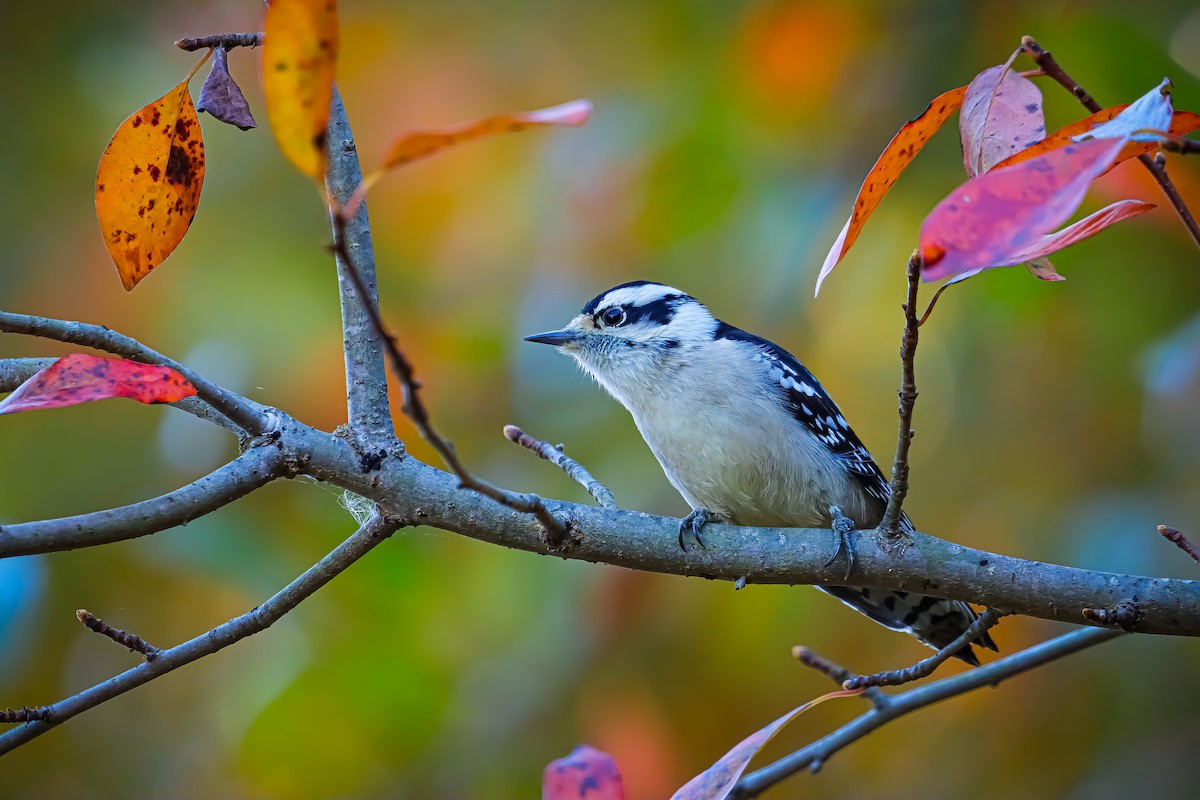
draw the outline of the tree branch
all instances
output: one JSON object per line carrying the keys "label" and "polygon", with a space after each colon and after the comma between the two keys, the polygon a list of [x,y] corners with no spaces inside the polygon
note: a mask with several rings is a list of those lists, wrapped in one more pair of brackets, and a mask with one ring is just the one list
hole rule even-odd
{"label": "tree branch", "polygon": [[888,501],[879,528],[893,536],[899,533],[903,502],[907,496],[910,470],[908,460],[911,441],[913,436],[912,417],[918,393],[915,386],[915,353],[918,342],[920,324],[917,318],[916,303],[922,262],[919,252],[914,251],[907,264],[906,273],[908,289],[904,306],[905,324],[900,350],[902,369],[902,381],[899,393],[899,409],[900,427]]}
{"label": "tree branch", "polygon": [[[1088,92],[1066,73],[1049,52],[1045,50],[1031,36],[1023,36],[1021,47],[1030,55],[1045,74],[1057,82],[1073,95],[1086,108],[1093,113],[1102,110],[1102,106]],[[1172,207],[1188,231],[1195,244],[1200,248],[1200,226],[1169,177],[1163,165],[1147,154],[1141,154],[1138,159],[1160,186]]]}
{"label": "tree branch", "polygon": [[185,524],[233,502],[271,481],[287,473],[286,459],[280,449],[271,445],[251,448],[229,463],[194,482],[162,496],[121,507],[68,517],[0,526],[0,558],[68,550],[136,538]]}
{"label": "tree branch", "polygon": [[401,524],[377,514],[376,516],[317,563],[260,606],[182,644],[159,652],[156,657],[80,693],[51,705],[34,709],[38,718],[0,735],[0,755],[7,753],[79,714],[154,679],[266,629],[392,534]]}
{"label": "tree branch", "polygon": [[[365,200],[359,204],[352,219],[342,220],[336,208],[330,210],[334,239],[334,248],[341,305],[349,423],[352,431],[364,433],[371,439],[393,439],[395,434],[389,403],[382,339],[371,319],[370,309],[378,309],[379,302],[374,253]],[[362,174],[354,139],[340,94],[335,86],[328,130],[330,158],[326,187],[340,207],[362,182]]]}
{"label": "tree branch", "polygon": [[248,434],[257,435],[264,433],[269,425],[266,415],[250,401],[207,380],[189,368],[147,347],[134,339],[103,326],[0,311],[0,332],[24,334],[94,348],[136,361],[170,367],[178,372],[196,388],[199,397],[228,418]]}
{"label": "tree branch", "polygon": [[943,663],[996,624],[1002,615],[989,607],[958,637],[932,655],[906,668],[850,677],[845,680],[843,688],[849,690],[862,689],[874,687],[903,685],[929,676]]}
{"label": "tree branch", "polygon": [[743,777],[729,797],[736,800],[749,800],[788,777],[805,768],[815,771],[837,752],[891,721],[915,711],[984,686],[994,686],[1007,679],[1118,636],[1120,632],[1097,629],[1077,630],[980,667],[888,698],[888,703],[876,707],[819,740],[766,767]]}
{"label": "tree branch", "polygon": [[611,510],[619,509],[610,490],[598,481],[580,464],[566,455],[561,444],[557,447],[529,435],[514,425],[506,425],[502,431],[508,440],[529,450],[558,467],[590,493],[601,507]]}
{"label": "tree branch", "polygon": [[[548,543],[540,526],[526,515],[487,500],[459,493],[455,477],[412,459],[387,459],[376,472],[365,474],[358,467],[358,457],[344,440],[285,420],[281,427],[282,445],[304,473],[378,502],[390,513],[412,524],[430,525],[504,547],[642,570],[761,584],[846,584],[842,570],[829,564],[829,531],[825,529],[780,529],[712,525],[705,528],[707,548],[681,552],[676,544],[678,520],[621,510],[613,511],[554,500],[545,501],[548,510],[571,526],[573,537],[563,548]],[[1131,631],[1200,636],[1200,581],[1113,574],[1031,561],[977,550],[917,533],[900,545],[878,531],[856,531],[855,536],[856,568],[853,585],[910,591],[984,604],[1006,612],[1081,624],[1084,607],[1112,607],[1132,601],[1140,611]]]}

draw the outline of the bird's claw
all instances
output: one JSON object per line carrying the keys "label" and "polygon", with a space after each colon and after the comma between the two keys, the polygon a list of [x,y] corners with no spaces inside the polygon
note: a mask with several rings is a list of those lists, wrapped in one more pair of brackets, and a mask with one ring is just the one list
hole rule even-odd
{"label": "bird's claw", "polygon": [[707,548],[701,536],[701,532],[704,526],[709,523],[723,523],[723,518],[718,514],[703,508],[692,510],[680,523],[678,529],[678,542],[681,550],[686,551],[685,535],[689,534],[703,550]]}
{"label": "bird's claw", "polygon": [[836,548],[832,556],[823,566],[827,568],[836,561],[844,551],[847,557],[847,563],[844,578],[848,580],[853,572],[855,561],[855,552],[848,536],[854,529],[854,524],[852,520],[844,515],[838,506],[831,506],[829,512],[832,519],[832,529],[836,538]]}

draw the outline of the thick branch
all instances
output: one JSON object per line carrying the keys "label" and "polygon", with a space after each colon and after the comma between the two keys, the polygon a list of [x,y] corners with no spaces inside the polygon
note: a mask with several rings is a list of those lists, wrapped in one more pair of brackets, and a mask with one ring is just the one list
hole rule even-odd
{"label": "thick branch", "polygon": [[816,769],[837,752],[887,723],[904,715],[984,686],[994,686],[1005,680],[1086,648],[1121,635],[1113,630],[1085,629],[1075,631],[986,665],[889,698],[887,703],[874,708],[825,737],[766,767],[743,777],[729,797],[739,800],[748,800],[804,768]]}
{"label": "thick branch", "polygon": [[[343,439],[285,421],[281,441],[305,473],[380,503],[386,510],[409,523],[434,526],[494,544],[532,552],[650,571],[763,584],[845,584],[843,570],[829,563],[831,544],[828,529],[775,529],[714,525],[705,528],[706,548],[681,553],[676,543],[678,520],[621,510],[613,511],[547,499],[547,509],[570,524],[574,536],[561,549],[547,542],[540,526],[529,517],[483,498],[460,492],[455,477],[412,459],[389,459],[369,475],[360,471],[358,456]],[[918,533],[900,545],[877,531],[855,532],[855,585],[912,591],[985,604],[1001,611],[1083,624],[1082,609],[1134,603],[1140,612],[1130,631],[1200,636],[1200,581],[1121,575],[1030,561],[968,548]]]}
{"label": "thick branch", "polygon": [[236,459],[191,484],[159,497],[118,508],[61,518],[0,526],[0,558],[75,549],[140,537],[190,522],[238,499],[287,472],[285,459],[277,447],[268,445],[251,448]]}
{"label": "thick branch", "polygon": [[[368,303],[377,310],[379,304],[374,253],[365,201],[359,203],[351,220],[338,220],[338,211],[332,211],[335,255],[341,304],[349,422],[352,430],[374,439],[391,439],[394,435],[389,403],[382,341],[364,304]],[[340,208],[363,180],[354,139],[340,94],[335,87],[328,131],[330,158],[327,188]],[[361,296],[348,270],[356,270],[365,297]]]}
{"label": "thick branch", "polygon": [[0,734],[0,756],[42,734],[64,721],[147,682],[266,629],[392,534],[400,525],[377,515],[320,561],[260,606],[178,646],[160,651],[155,658],[62,701],[37,709],[39,719]]}
{"label": "thick branch", "polygon": [[94,348],[136,361],[171,367],[184,376],[196,389],[199,397],[231,420],[249,435],[259,435],[268,429],[267,417],[250,401],[209,381],[185,366],[174,361],[131,338],[104,326],[18,314],[0,311],[0,332],[24,334]]}

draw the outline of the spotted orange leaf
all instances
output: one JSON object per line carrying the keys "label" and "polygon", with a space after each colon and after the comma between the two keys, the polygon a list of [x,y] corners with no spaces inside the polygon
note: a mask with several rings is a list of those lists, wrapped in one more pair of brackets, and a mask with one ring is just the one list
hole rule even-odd
{"label": "spotted orange leaf", "polygon": [[199,122],[188,87],[190,76],[165,95],[126,118],[114,134],[98,165],[95,190],[96,213],[107,249],[116,266],[125,289],[130,291],[171,253],[186,234],[197,209],[205,172],[204,146]]}
{"label": "spotted orange leaf", "polygon": [[[1069,144],[1073,137],[1087,132],[1098,125],[1111,120],[1127,108],[1129,104],[1121,104],[1103,109],[1090,116],[1067,125],[1027,148],[1014,154],[997,164],[995,168],[1007,167]],[[1173,113],[1169,133],[1175,136],[1182,136],[1200,129],[1200,114],[1178,110]],[[1157,145],[1153,142],[1129,142],[1122,150],[1109,169],[1131,158],[1152,152]]]}
{"label": "spotted orange leaf", "polygon": [[935,207],[922,223],[919,238],[921,255],[924,261],[922,275],[927,280],[936,280],[987,267],[1012,265],[1046,253],[1031,254],[1026,250],[1069,218],[1079,206],[1092,180],[1105,171],[1122,148],[1122,139],[1098,139],[1069,145],[1011,167],[992,170],[961,185]]}
{"label": "spotted orange leaf", "polygon": [[59,359],[51,365],[32,376],[0,403],[0,415],[22,411],[62,407],[114,397],[125,397],[144,403],[168,403],[195,395],[197,391],[183,376],[171,368],[140,363],[122,359],[112,359],[83,354],[72,354]]}
{"label": "spotted orange leaf", "polygon": [[338,49],[338,20],[335,0],[272,0],[266,11],[262,55],[263,92],[267,114],[275,138],[282,152],[300,171],[323,184],[328,157],[327,128],[330,110]]}
{"label": "spotted orange leaf", "polygon": [[840,690],[827,693],[791,711],[745,739],[704,772],[690,781],[673,795],[671,800],[725,800],[752,758],[785,726],[810,708],[830,699],[858,696],[863,690]]}
{"label": "spotted orange leaf", "polygon": [[625,795],[621,773],[615,760],[608,754],[585,745],[579,745],[567,756],[552,762],[544,769],[543,778],[542,800],[624,800]]}
{"label": "spotted orange leaf", "polygon": [[901,174],[929,139],[962,104],[967,87],[963,86],[943,93],[933,100],[925,111],[901,127],[879,157],[865,179],[856,198],[853,211],[828,254],[817,279],[815,294],[819,292],[822,282],[853,245],[866,221]]}

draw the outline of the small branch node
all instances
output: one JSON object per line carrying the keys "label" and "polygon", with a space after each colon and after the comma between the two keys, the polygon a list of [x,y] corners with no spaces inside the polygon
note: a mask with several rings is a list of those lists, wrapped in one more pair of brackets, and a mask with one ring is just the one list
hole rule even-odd
{"label": "small branch node", "polygon": [[80,609],[75,613],[80,622],[91,631],[106,637],[134,652],[142,654],[149,662],[160,656],[160,650],[135,634],[119,629],[111,627],[85,609]]}
{"label": "small branch node", "polygon": [[1133,630],[1141,620],[1142,614],[1141,610],[1137,603],[1131,600],[1118,602],[1113,608],[1082,608],[1082,614],[1085,619],[1099,625],[1118,627],[1126,631]]}
{"label": "small branch node", "polygon": [[[843,686],[847,682],[857,678],[856,674],[804,646],[794,646],[792,650],[792,655],[799,663],[824,675],[839,686]],[[889,703],[889,697],[877,688],[867,687],[864,692],[864,696],[873,704],[876,709],[884,709]]]}
{"label": "small branch node", "polygon": [[1189,539],[1176,529],[1165,525],[1159,525],[1157,527],[1159,534],[1175,545],[1200,565],[1200,551]]}

